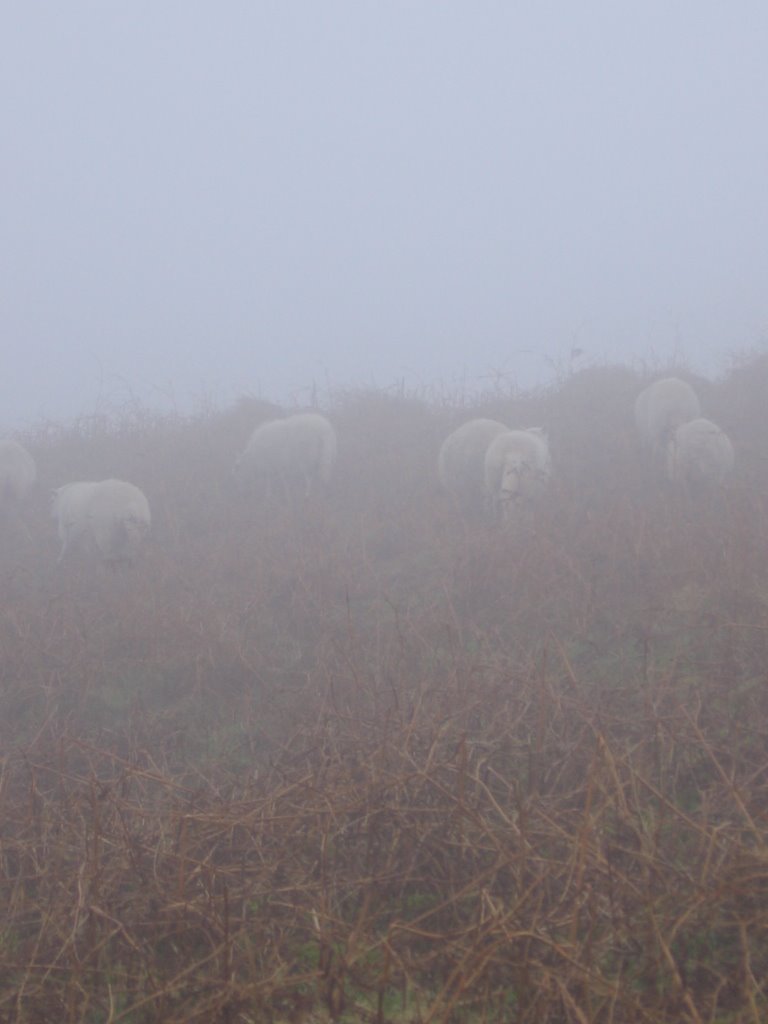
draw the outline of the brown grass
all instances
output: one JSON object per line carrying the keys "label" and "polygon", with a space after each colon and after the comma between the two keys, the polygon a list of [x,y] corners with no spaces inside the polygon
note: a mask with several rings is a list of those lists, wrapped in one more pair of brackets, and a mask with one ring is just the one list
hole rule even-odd
{"label": "brown grass", "polygon": [[[768,471],[758,438],[768,436],[768,412],[753,399],[760,360],[713,385],[708,398],[743,457],[729,493],[697,508],[656,486],[635,445],[628,411],[641,378],[621,368],[578,375],[543,396],[490,395],[472,405],[376,394],[339,394],[330,411],[341,437],[341,463],[331,492],[299,507],[254,504],[230,489],[228,468],[252,425],[270,410],[255,405],[184,419],[140,414],[42,429],[28,438],[44,482],[26,520],[32,536],[6,535],[0,554],[0,1022],[274,1022],[300,1021],[758,1024],[768,1018]],[[443,435],[462,418],[496,415],[517,426],[549,421],[558,469],[550,503],[515,531],[459,520],[434,483],[435,452]],[[114,577],[85,557],[55,566],[56,540],[43,495],[47,485],[108,475],[131,478],[149,494],[156,522],[145,557],[134,570]]]}

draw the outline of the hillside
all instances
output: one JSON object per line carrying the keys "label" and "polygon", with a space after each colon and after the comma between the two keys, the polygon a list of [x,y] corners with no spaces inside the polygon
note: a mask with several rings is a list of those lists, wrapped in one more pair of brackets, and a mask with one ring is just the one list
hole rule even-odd
{"label": "hillside", "polygon": [[[113,1022],[468,1021],[758,1024],[768,1015],[768,358],[752,356],[714,382],[695,380],[705,412],[730,432],[738,468],[729,490],[697,505],[659,484],[638,449],[631,404],[646,379],[626,367],[596,367],[568,377],[544,393],[432,399],[375,392],[341,392],[327,410],[339,434],[339,466],[331,488],[307,502],[257,501],[233,487],[230,467],[253,426],[276,410],[255,400],[185,418],[139,411],[64,425],[45,424],[21,438],[37,460],[40,482],[20,524],[6,523],[0,550],[0,1022]],[[549,429],[555,470],[547,502],[515,530],[464,520],[437,487],[434,459],[444,435],[477,414]],[[133,480],[151,499],[154,530],[136,567],[114,575],[84,555],[56,566],[58,545],[46,495],[62,482],[109,476]]]}

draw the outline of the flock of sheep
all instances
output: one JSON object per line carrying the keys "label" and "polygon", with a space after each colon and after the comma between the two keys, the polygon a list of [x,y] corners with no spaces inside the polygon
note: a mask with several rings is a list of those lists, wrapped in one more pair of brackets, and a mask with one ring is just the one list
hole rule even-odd
{"label": "flock of sheep", "polygon": [[656,459],[663,459],[667,477],[672,482],[690,487],[724,483],[734,467],[734,449],[729,437],[722,429],[710,420],[702,417],[698,395],[690,385],[680,379],[672,377],[656,381],[640,393],[635,402],[635,422],[642,441]]}
{"label": "flock of sheep", "polygon": [[[471,419],[446,437],[438,453],[438,475],[443,488],[466,510],[483,508],[494,521],[508,521],[545,491],[553,468],[547,436],[543,428],[513,429],[491,418]],[[734,465],[734,450],[728,435],[713,422],[701,417],[700,400],[692,387],[681,379],[670,377],[655,381],[638,395],[633,409],[639,438],[670,481],[685,487],[720,485],[726,480]],[[69,483],[53,491],[52,510],[61,543],[60,562],[73,547],[93,546],[107,564],[133,561],[151,525],[150,505],[144,493],[134,484],[117,479]],[[256,428],[234,466],[235,477],[242,485],[259,486],[266,495],[274,492],[310,495],[316,486],[329,483],[338,455],[335,429],[325,417],[316,413],[303,413],[265,422]],[[0,509],[21,502],[37,479],[36,467],[31,455],[15,440],[0,440]]]}
{"label": "flock of sheep", "polygon": [[451,433],[443,442],[438,457],[438,475],[443,488],[454,497],[460,507],[467,511],[476,510],[482,500],[492,518],[508,520],[521,505],[537,497],[545,487],[551,473],[551,460],[547,435],[541,427],[515,431],[497,420],[481,418],[470,420]]}
{"label": "flock of sheep", "polygon": [[[125,481],[109,479],[98,482],[74,482],[55,489],[52,496],[52,513],[58,524],[58,534],[62,545],[59,560],[72,548],[91,541],[106,562],[132,561],[151,525],[151,516],[147,498],[139,488]],[[21,503],[38,478],[36,466],[31,454],[17,441],[0,439],[0,512],[5,512]]]}
{"label": "flock of sheep", "polygon": [[[61,548],[59,562],[73,549],[89,547],[96,550],[105,562],[114,566],[134,560],[151,526],[151,514],[148,499],[141,489],[132,483],[116,479],[82,481],[69,483],[53,491],[51,509],[57,524]],[[303,413],[264,423],[254,430],[244,451],[236,461],[235,476],[243,485],[260,484],[268,494],[277,486],[285,493],[299,487],[307,497],[318,482],[328,483],[337,457],[336,433],[326,417],[313,413]],[[20,504],[36,481],[37,473],[33,457],[16,440],[0,440],[0,512]]]}
{"label": "flock of sheep", "polygon": [[[438,472],[441,483],[463,509],[475,512],[482,506],[490,519],[507,521],[543,492],[550,478],[552,465],[547,437],[542,427],[515,431],[499,421],[481,418],[467,421],[444,440],[438,458]],[[672,483],[688,490],[719,485],[725,482],[735,465],[733,445],[725,432],[710,420],[701,417],[700,401],[692,386],[679,378],[667,377],[652,383],[637,396],[634,408],[635,425],[640,439],[654,463]]]}

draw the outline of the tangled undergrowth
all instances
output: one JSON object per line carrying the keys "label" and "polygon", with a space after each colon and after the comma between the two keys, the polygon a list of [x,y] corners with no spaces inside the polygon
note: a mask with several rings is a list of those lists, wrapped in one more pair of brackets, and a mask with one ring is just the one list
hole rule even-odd
{"label": "tangled undergrowth", "polygon": [[[332,490],[304,504],[257,503],[231,490],[230,459],[260,412],[252,407],[180,420],[145,416],[42,430],[26,439],[45,483],[110,475],[136,480],[150,497],[155,519],[152,541],[136,569],[114,577],[86,558],[55,567],[56,542],[43,497],[29,511],[26,531],[7,532],[0,555],[0,1022],[381,1022],[501,1022],[598,1024],[757,1024],[768,1018],[768,465],[756,439],[768,433],[736,369],[705,396],[740,452],[739,472],[728,493],[694,505],[659,486],[636,448],[629,412],[640,378],[605,370],[571,379],[544,396],[492,395],[470,407],[376,394],[340,395],[329,410],[340,436],[340,466]],[[495,415],[514,425],[549,422],[556,472],[548,502],[514,530],[463,521],[436,488],[433,460],[442,435],[469,415]]]}

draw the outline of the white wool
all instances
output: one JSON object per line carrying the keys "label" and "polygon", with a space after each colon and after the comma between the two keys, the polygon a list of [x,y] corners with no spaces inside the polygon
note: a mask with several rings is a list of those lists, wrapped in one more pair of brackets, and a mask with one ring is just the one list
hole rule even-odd
{"label": "white wool", "polygon": [[254,430],[242,454],[236,462],[235,473],[242,482],[260,482],[270,489],[276,482],[284,488],[301,481],[308,496],[318,481],[327,484],[330,480],[337,457],[337,439],[335,429],[324,416],[316,413],[303,413],[263,423]]}
{"label": "white wool", "polygon": [[72,482],[53,491],[52,513],[58,522],[58,531],[62,546],[59,561],[75,546],[92,543],[106,562],[113,563],[133,560],[151,525],[151,515],[147,498],[137,486],[121,480],[110,479],[102,481]]}
{"label": "white wool", "polygon": [[697,418],[678,426],[667,447],[667,476],[673,482],[691,486],[723,484],[732,471],[735,459],[733,445],[727,434],[716,424],[706,418]]}
{"label": "white wool", "polygon": [[444,489],[451,494],[465,511],[481,511],[484,487],[484,459],[487,448],[496,436],[509,431],[509,427],[501,422],[486,418],[476,418],[464,423],[445,438],[438,455],[438,477]]}
{"label": "white wool", "polygon": [[496,435],[487,448],[484,459],[484,481],[486,501],[491,512],[495,518],[509,518],[521,502],[537,498],[547,484],[551,471],[551,459],[546,432],[541,428],[530,428],[526,430],[512,430]]}
{"label": "white wool", "polygon": [[643,444],[656,455],[663,451],[675,431],[681,424],[697,418],[701,413],[699,398],[690,384],[678,378],[670,377],[658,380],[647,387],[637,396],[634,409],[636,426]]}

